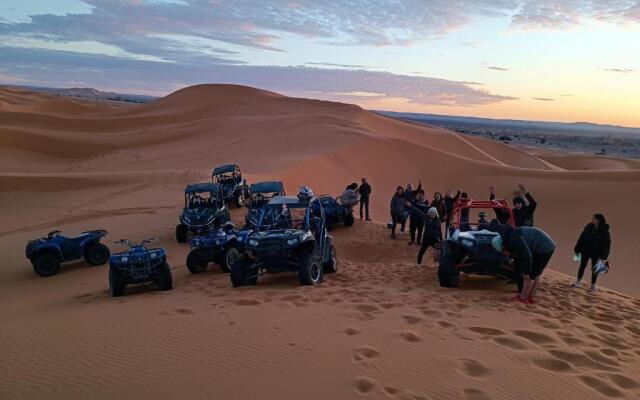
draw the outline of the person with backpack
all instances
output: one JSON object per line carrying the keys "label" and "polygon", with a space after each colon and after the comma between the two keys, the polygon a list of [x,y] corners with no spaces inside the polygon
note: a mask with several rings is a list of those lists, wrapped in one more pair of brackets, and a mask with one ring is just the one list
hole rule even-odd
{"label": "person with backpack", "polygon": [[594,214],[591,222],[587,224],[580,235],[574,248],[574,252],[580,260],[580,265],[578,271],[577,279],[573,286],[578,287],[582,287],[582,280],[588,262],[591,261],[592,271],[590,292],[594,292],[598,290],[596,284],[598,277],[596,270],[597,262],[607,263],[611,245],[610,227],[607,223],[604,214]]}
{"label": "person with backpack", "polygon": [[360,203],[359,212],[360,220],[364,219],[363,218],[363,207],[365,212],[366,221],[371,221],[369,211],[369,205],[370,197],[372,189],[366,178],[363,177],[361,185],[357,189],[358,194],[359,192],[360,198]]}
{"label": "person with backpack", "polygon": [[525,304],[535,304],[535,294],[538,288],[541,275],[555,252],[556,244],[548,234],[539,228],[531,227],[523,227],[515,228],[509,224],[503,224],[497,227],[496,232],[500,234],[493,239],[492,244],[496,251],[503,252],[506,248],[514,262],[515,269],[523,277],[522,289],[514,299]]}
{"label": "person with backpack", "polygon": [[409,212],[410,216],[410,238],[409,245],[421,243],[424,225],[424,219],[429,209],[429,205],[425,200],[425,193],[421,188],[417,193],[415,201],[410,204]]}

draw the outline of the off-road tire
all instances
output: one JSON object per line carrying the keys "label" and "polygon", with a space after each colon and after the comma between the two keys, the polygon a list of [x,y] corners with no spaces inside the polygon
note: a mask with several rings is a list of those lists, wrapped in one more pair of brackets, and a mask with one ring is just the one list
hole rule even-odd
{"label": "off-road tire", "polygon": [[330,245],[330,256],[329,261],[325,262],[323,265],[323,272],[326,273],[336,273],[338,270],[337,253],[334,245]]}
{"label": "off-road tire", "polygon": [[219,262],[222,272],[229,273],[233,267],[233,264],[237,261],[240,256],[240,251],[235,247],[231,246],[226,248],[220,258],[220,262]]}
{"label": "off-road tire", "polygon": [[458,287],[459,283],[459,276],[460,272],[455,267],[455,263],[446,244],[442,245],[442,252],[440,256],[438,271],[438,276],[439,282],[441,287],[452,288]]}
{"label": "off-road tire", "polygon": [[230,273],[230,279],[233,287],[250,286],[257,284],[258,277],[254,267],[252,266],[253,262],[247,255],[241,255],[235,262],[231,268]]}
{"label": "off-road tire", "polygon": [[354,216],[352,212],[350,212],[345,216],[344,221],[345,226],[351,226],[354,224],[355,220]]}
{"label": "off-road tire", "polygon": [[312,254],[305,254],[300,257],[298,273],[298,277],[301,285],[312,285],[321,283],[323,279],[323,268],[315,259]]}
{"label": "off-road tire", "polygon": [[244,194],[240,191],[234,195],[234,204],[236,207],[237,208],[241,208],[244,206],[245,202],[245,198]]}
{"label": "off-road tire", "polygon": [[167,291],[172,289],[172,276],[171,272],[170,267],[167,262],[163,262],[159,267],[158,275],[155,282],[158,287],[160,291]]}
{"label": "off-road tire", "polygon": [[118,271],[113,268],[109,268],[109,283],[110,295],[113,297],[120,297],[124,295],[126,285],[123,280],[121,275]]}
{"label": "off-road tire", "polygon": [[176,239],[178,243],[183,243],[187,242],[188,236],[188,229],[186,225],[184,224],[178,224],[176,227]]}
{"label": "off-road tire", "polygon": [[58,272],[60,265],[60,260],[56,255],[48,253],[44,253],[32,258],[32,262],[33,268],[35,273],[42,277],[49,277],[56,274]]}
{"label": "off-road tire", "polygon": [[88,247],[85,251],[84,257],[86,262],[93,266],[97,266],[105,264],[109,259],[110,255],[110,251],[108,247],[101,243],[94,243]]}
{"label": "off-road tire", "polygon": [[194,251],[190,251],[186,259],[186,265],[189,271],[193,274],[201,273],[205,272],[208,268],[208,261],[200,258]]}

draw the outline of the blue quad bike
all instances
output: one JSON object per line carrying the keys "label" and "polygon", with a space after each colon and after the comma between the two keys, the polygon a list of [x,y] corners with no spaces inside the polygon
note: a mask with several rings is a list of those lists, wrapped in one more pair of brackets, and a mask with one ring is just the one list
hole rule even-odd
{"label": "blue quad bike", "polygon": [[35,273],[43,277],[48,277],[57,273],[61,263],[83,259],[90,265],[96,266],[105,264],[109,259],[110,253],[109,248],[99,241],[108,234],[106,230],[96,230],[84,232],[79,237],[68,237],[60,235],[61,231],[56,230],[51,232],[45,237],[29,241],[25,249],[26,257],[31,261]]}
{"label": "blue quad bike", "polygon": [[188,269],[192,274],[203,273],[208,269],[209,263],[214,263],[218,264],[223,272],[230,272],[231,267],[244,251],[244,244],[250,232],[247,230],[237,231],[231,222],[227,222],[222,228],[212,231],[207,236],[200,236],[191,240],[191,250],[187,256],[186,263]]}
{"label": "blue quad bike", "polygon": [[128,250],[111,255],[110,259],[109,278],[109,287],[111,296],[116,297],[123,296],[126,285],[150,282],[155,283],[160,290],[165,291],[172,289],[172,276],[169,264],[166,259],[166,252],[164,248],[153,248],[149,249],[145,245],[151,242],[151,239],[145,239],[140,243],[134,243],[128,240],[124,239],[114,243],[128,246]]}
{"label": "blue quad bike", "polygon": [[336,199],[329,195],[321,195],[314,199],[311,205],[314,212],[314,215],[319,216],[320,209],[322,209],[324,213],[327,230],[331,231],[336,224],[343,224],[346,226],[352,226],[355,220],[353,212],[353,206],[348,206],[340,204]]}
{"label": "blue quad bike", "polygon": [[337,273],[337,261],[336,252],[331,236],[327,233],[322,208],[320,208],[320,217],[314,216],[310,205],[313,194],[309,188],[297,196],[283,196],[273,198],[261,212],[259,225],[265,225],[263,220],[266,215],[270,215],[270,227],[263,230],[254,230],[246,240],[245,251],[231,267],[230,276],[231,283],[235,287],[257,284],[258,277],[266,273],[296,273],[301,285],[312,285],[321,283],[325,273]]}
{"label": "blue quad bike", "polygon": [[220,186],[221,197],[225,204],[233,204],[238,208],[243,207],[245,203],[245,200],[248,195],[248,187],[245,179],[243,179],[239,166],[235,164],[228,164],[216,167],[212,171],[212,181]]}
{"label": "blue quad bike", "polygon": [[279,181],[266,181],[255,183],[250,185],[246,205],[248,212],[245,216],[245,229],[251,229],[256,228],[261,209],[268,204],[271,199],[277,196],[285,196],[284,184]]}
{"label": "blue quad bike", "polygon": [[185,188],[185,202],[183,210],[179,218],[180,223],[176,227],[176,240],[180,243],[186,243],[190,233],[201,234],[205,234],[215,229],[231,219],[229,211],[221,197],[220,185],[213,183],[200,183],[189,185]]}

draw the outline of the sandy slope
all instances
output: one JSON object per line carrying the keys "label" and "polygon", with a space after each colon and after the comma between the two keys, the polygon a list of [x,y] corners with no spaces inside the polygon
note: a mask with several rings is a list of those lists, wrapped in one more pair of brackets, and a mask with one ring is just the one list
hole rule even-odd
{"label": "sandy slope", "polygon": [[[227,277],[215,270],[203,276],[191,276],[183,265],[188,247],[174,243],[173,232],[185,183],[208,179],[210,166],[238,161],[251,180],[283,178],[290,192],[302,183],[312,184],[317,191],[336,193],[347,183],[367,175],[374,186],[374,219],[386,221],[388,199],[395,186],[422,178],[428,192],[462,187],[477,197],[484,197],[491,182],[508,198],[516,183],[525,182],[541,204],[536,221],[556,238],[561,246],[551,265],[554,269],[574,273],[569,254],[578,233],[592,212],[603,211],[613,223],[613,271],[602,283],[637,297],[640,250],[633,239],[640,217],[633,211],[640,181],[640,171],[633,164],[612,162],[598,171],[581,171],[578,159],[539,157],[503,145],[386,118],[350,105],[290,98],[245,87],[221,85],[203,85],[182,90],[154,103],[127,108],[81,102],[13,89],[0,89],[0,253],[6,256],[0,274],[2,328],[0,349],[6,357],[0,371],[1,398],[84,397],[109,398],[126,393],[128,397],[235,398],[346,398],[355,397],[417,399],[507,399],[519,394],[528,398],[639,398],[639,301],[607,290],[594,297],[567,288],[570,277],[550,271],[540,307],[529,308],[504,302],[512,289],[491,279],[465,278],[462,290],[438,289],[433,268],[418,272],[412,265],[416,248],[388,240],[382,224],[361,224],[335,232],[343,269],[318,288],[298,288],[294,277],[268,276],[255,288],[231,290]],[[36,278],[23,255],[25,241],[59,227],[71,232],[106,227],[114,238],[154,236],[168,248],[176,286],[171,293],[157,293],[142,285],[121,301],[106,295],[106,267],[67,266],[55,278]],[[233,217],[242,220],[241,209]]]}

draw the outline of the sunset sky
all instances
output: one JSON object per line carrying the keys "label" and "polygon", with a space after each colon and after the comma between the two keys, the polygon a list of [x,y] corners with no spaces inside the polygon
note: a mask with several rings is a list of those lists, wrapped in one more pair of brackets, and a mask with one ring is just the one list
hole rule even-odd
{"label": "sunset sky", "polygon": [[351,102],[373,109],[534,120],[583,121],[640,127],[640,0],[273,0],[54,0],[0,0],[0,83],[60,87],[94,87],[102,90],[162,95],[188,85],[213,82],[246,84],[290,95]]}

